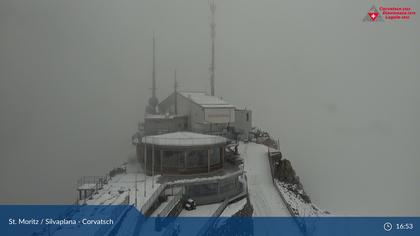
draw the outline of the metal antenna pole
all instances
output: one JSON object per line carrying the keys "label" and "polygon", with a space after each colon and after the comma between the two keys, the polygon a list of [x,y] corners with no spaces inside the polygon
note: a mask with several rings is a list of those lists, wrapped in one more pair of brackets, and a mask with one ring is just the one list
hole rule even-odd
{"label": "metal antenna pole", "polygon": [[152,97],[149,98],[149,103],[148,112],[154,114],[158,113],[157,112],[157,106],[159,102],[156,96],[156,62],[155,43],[155,35],[153,32],[153,61],[152,80]]}
{"label": "metal antenna pole", "polygon": [[215,12],[216,8],[214,0],[209,0],[209,3],[211,15],[211,21],[210,25],[211,33],[211,63],[210,68],[211,96],[214,96],[215,94],[215,34],[216,36],[215,27],[216,27],[215,20]]}
{"label": "metal antenna pole", "polygon": [[176,116],[178,114],[177,99],[177,88],[178,86],[177,79],[176,68],[174,71],[174,111]]}
{"label": "metal antenna pole", "polygon": [[156,98],[156,73],[155,58],[156,58],[155,53],[155,35],[153,32],[153,68],[152,77],[153,81],[152,88],[152,97]]}

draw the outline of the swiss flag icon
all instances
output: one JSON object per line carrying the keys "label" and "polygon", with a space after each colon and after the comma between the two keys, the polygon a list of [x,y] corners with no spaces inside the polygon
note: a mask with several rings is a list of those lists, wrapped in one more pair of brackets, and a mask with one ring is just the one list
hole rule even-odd
{"label": "swiss flag icon", "polygon": [[368,14],[372,20],[373,21],[375,21],[376,17],[377,19],[378,13],[376,12],[369,12]]}
{"label": "swiss flag icon", "polygon": [[383,21],[381,14],[374,5],[373,5],[367,13],[363,19],[363,21],[368,22],[374,22]]}

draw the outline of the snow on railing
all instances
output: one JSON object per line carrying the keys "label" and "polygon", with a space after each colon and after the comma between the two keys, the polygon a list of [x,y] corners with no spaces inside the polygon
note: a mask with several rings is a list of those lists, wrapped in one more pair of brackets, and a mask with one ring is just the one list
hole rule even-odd
{"label": "snow on railing", "polygon": [[220,181],[234,177],[244,174],[246,172],[243,170],[239,170],[225,175],[208,177],[199,177],[191,179],[176,180],[171,182],[165,183],[168,185],[173,185],[173,186],[191,183],[204,183],[212,181]]}
{"label": "snow on railing", "polygon": [[241,175],[245,173],[246,172],[242,170],[238,170],[238,171],[222,176],[215,176],[202,178],[198,178],[182,180],[178,180],[161,184],[143,204],[141,208],[141,212],[144,214],[148,213],[147,212],[152,206],[158,198],[161,193],[167,188],[191,183],[204,183],[216,181],[220,181],[237,176]]}
{"label": "snow on railing", "polygon": [[106,177],[102,176],[82,176],[77,182],[77,186],[80,187],[86,185],[94,184],[94,185],[98,184],[102,184],[106,181]]}
{"label": "snow on railing", "polygon": [[152,194],[143,204],[141,208],[141,212],[144,214],[148,213],[147,212],[155,202],[158,198],[161,193],[165,190],[166,186],[166,184],[163,184],[159,186]]}
{"label": "snow on railing", "polygon": [[[102,189],[105,184],[107,183],[109,176],[108,175],[104,176],[85,176],[81,178],[77,181],[77,190],[79,191],[79,195],[76,202],[78,205],[82,200],[86,202],[86,200],[92,197],[95,192],[96,194],[98,190]],[[84,193],[83,195],[80,193]]]}
{"label": "snow on railing", "polygon": [[158,217],[167,217],[172,210],[180,201],[182,197],[182,189],[181,189],[176,193],[175,197],[170,200],[169,201],[165,207],[164,207],[160,213],[158,213]]}

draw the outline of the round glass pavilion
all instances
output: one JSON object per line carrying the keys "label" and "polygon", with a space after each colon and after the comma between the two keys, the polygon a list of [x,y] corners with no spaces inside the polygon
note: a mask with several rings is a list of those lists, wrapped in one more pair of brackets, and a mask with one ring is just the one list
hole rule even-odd
{"label": "round glass pavilion", "polygon": [[224,163],[224,150],[228,140],[225,137],[188,132],[175,132],[171,133],[143,137],[139,152],[140,155],[139,160],[146,168],[148,174],[153,174],[153,169],[155,174],[179,174],[202,173],[207,173],[222,168]]}

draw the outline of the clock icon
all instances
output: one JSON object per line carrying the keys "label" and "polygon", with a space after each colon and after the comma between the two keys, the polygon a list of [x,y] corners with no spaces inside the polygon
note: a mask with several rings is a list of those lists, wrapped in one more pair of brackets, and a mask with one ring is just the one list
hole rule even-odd
{"label": "clock icon", "polygon": [[384,230],[388,232],[392,230],[392,224],[390,222],[386,222],[383,226]]}

